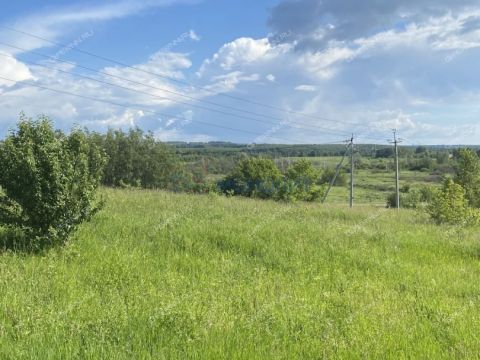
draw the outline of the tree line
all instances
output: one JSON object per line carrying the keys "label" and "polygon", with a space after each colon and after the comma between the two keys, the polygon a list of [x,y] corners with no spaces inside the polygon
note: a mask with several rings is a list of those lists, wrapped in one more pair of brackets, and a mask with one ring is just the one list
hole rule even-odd
{"label": "tree line", "polygon": [[[229,196],[243,196],[282,201],[318,201],[323,197],[333,176],[333,169],[318,170],[314,168],[311,161],[303,158],[293,162],[282,173],[272,158],[240,154],[232,161],[226,176],[219,180],[208,180],[204,163],[200,164],[196,161],[185,162],[176,149],[156,140],[152,134],[136,129],[125,132],[118,130],[109,130],[105,135],[82,129],[74,129],[68,134],[54,129],[51,121],[44,116],[34,120],[22,116],[16,128],[0,144],[0,224],[40,247],[44,244],[63,243],[79,224],[91,218],[103,205],[102,199],[98,197],[97,190],[101,185],[115,187],[129,188],[133,187],[195,193],[215,192]],[[453,176],[446,178],[441,188],[425,193],[402,189],[402,201],[414,208],[420,201],[428,204],[426,209],[436,223],[475,224],[480,222],[480,158],[474,149],[459,149],[453,153],[456,160]],[[335,185],[344,185],[348,183],[343,168]],[[422,149],[417,149],[417,154],[426,154]],[[12,236],[13,242],[19,236]]]}

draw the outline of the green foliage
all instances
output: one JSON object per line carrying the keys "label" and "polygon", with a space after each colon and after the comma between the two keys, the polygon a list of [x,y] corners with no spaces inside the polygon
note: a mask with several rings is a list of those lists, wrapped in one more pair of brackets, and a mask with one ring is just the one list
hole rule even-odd
{"label": "green foliage", "polygon": [[[429,203],[433,200],[436,195],[435,191],[432,187],[424,186],[417,188],[412,188],[409,184],[405,184],[400,190],[400,207],[407,209],[414,209],[423,208]],[[397,204],[396,192],[390,193],[387,198],[387,207],[392,208],[396,208]]]}
{"label": "green foliage", "polygon": [[286,174],[286,178],[294,181],[297,183],[305,184],[305,186],[310,186],[318,182],[319,177],[319,173],[312,165],[311,161],[306,159],[302,159],[293,163],[288,169]]}
{"label": "green foliage", "polygon": [[[326,168],[322,173],[320,179],[320,183],[323,184],[328,184],[331,182],[335,175],[336,169],[334,168]],[[348,183],[347,176],[344,170],[345,169],[341,169],[333,185],[335,186],[342,187],[347,185]]]}
{"label": "green foliage", "polygon": [[480,208],[480,160],[476,152],[470,149],[460,149],[457,153],[457,164],[456,169],[455,182],[460,185],[465,189],[467,199],[470,205],[477,208]]}
{"label": "green foliage", "polygon": [[274,193],[274,189],[277,183],[282,177],[281,173],[272,160],[263,158],[247,158],[240,161],[230,175],[229,175],[218,184],[220,188],[223,192],[232,191],[234,195],[251,196],[255,194],[263,198],[268,198]]}
{"label": "green foliage", "polygon": [[102,144],[108,156],[109,160],[106,166],[103,183],[108,186],[131,187],[156,188],[180,191],[190,186],[191,176],[186,170],[170,148],[164,144],[156,141],[151,133],[144,134],[140,129],[131,129],[128,133],[118,130],[109,130],[107,134],[102,138]]}
{"label": "green foliage", "polygon": [[375,157],[378,158],[389,158],[393,156],[394,156],[394,152],[393,148],[389,147],[385,147],[387,148],[383,148],[376,150]]}
{"label": "green foliage", "polygon": [[296,189],[293,194],[293,197],[298,200],[309,201],[316,201],[323,197],[326,190],[326,185],[317,185],[320,181],[320,172],[313,167],[311,161],[302,158],[301,160],[294,162],[287,170],[285,183],[291,181],[295,184]]}
{"label": "green foliage", "polygon": [[253,158],[248,158],[241,160],[232,173],[219,183],[219,187],[224,193],[266,199],[272,199],[282,201],[294,201],[298,200],[307,201],[315,201],[321,198],[325,191],[325,186],[316,185],[319,180],[319,176],[318,171],[314,169],[310,161],[303,159],[294,163],[289,167],[285,176],[282,176],[279,170],[271,159]]}
{"label": "green foliage", "polygon": [[8,226],[21,228],[34,243],[35,238],[47,243],[63,242],[78,224],[90,218],[101,207],[95,195],[99,185],[105,160],[105,156],[100,149],[89,141],[87,133],[75,129],[68,137],[59,131],[55,132],[49,119],[43,116],[35,121],[26,118],[22,116],[16,131],[12,131],[0,147],[0,186],[4,189],[0,199],[0,223]]}
{"label": "green foliage", "polygon": [[473,225],[479,223],[480,217],[480,211],[476,209],[470,208],[465,189],[460,184],[456,184],[452,179],[446,179],[442,188],[437,194],[427,208],[428,212],[434,221],[438,224],[446,224]]}

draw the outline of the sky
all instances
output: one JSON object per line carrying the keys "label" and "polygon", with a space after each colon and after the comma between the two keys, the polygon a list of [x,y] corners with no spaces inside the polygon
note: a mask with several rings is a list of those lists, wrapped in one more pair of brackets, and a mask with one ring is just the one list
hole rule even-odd
{"label": "sky", "polygon": [[480,5],[477,0],[250,0],[234,1],[214,0],[26,1],[4,3],[0,15],[0,138],[15,127],[21,112],[33,118],[43,114],[52,119],[56,127],[65,131],[78,126],[101,132],[139,127],[163,141],[228,141],[248,144],[271,143],[339,143],[353,135],[358,143],[387,143],[395,128],[405,144],[479,144],[480,124]]}

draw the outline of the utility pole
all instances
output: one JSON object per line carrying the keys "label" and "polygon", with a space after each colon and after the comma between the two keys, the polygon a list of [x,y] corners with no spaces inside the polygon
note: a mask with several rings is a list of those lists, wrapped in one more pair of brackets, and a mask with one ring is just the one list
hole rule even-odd
{"label": "utility pole", "polygon": [[352,133],[352,136],[350,140],[350,151],[351,151],[350,155],[350,160],[351,164],[350,169],[350,208],[353,208],[353,204],[354,184],[354,138]]}
{"label": "utility pole", "polygon": [[398,149],[398,145],[401,141],[401,139],[397,139],[397,131],[395,128],[393,131],[394,138],[393,142],[394,146],[395,160],[395,172],[396,192],[396,206],[398,211],[400,208],[400,196],[399,175],[399,162]]}

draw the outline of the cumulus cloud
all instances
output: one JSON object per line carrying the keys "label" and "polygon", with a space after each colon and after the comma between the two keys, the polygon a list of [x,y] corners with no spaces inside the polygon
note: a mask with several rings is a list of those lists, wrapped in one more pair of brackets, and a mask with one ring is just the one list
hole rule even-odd
{"label": "cumulus cloud", "polygon": [[[475,0],[398,0],[384,1],[368,0],[364,1],[348,0],[284,0],[273,9],[269,20],[269,24],[276,34],[290,33],[286,41],[291,42],[295,41],[300,49],[307,48],[317,50],[326,46],[329,41],[351,41],[357,38],[370,36],[386,28],[401,28],[406,24],[423,22],[432,17],[438,17],[450,14],[457,15],[472,7],[477,7],[479,3]],[[471,19],[465,26],[466,28],[477,27],[476,19]]]}
{"label": "cumulus cloud", "polygon": [[13,81],[4,80],[0,78],[0,89],[2,86],[7,87],[14,86],[16,82],[31,79],[33,78],[29,68],[24,64],[20,62],[16,59],[10,54],[0,51],[0,77],[13,80]]}
{"label": "cumulus cloud", "polygon": [[[480,95],[480,73],[476,70],[480,48],[480,8],[472,1],[379,1],[285,0],[273,9],[269,23],[274,31],[271,35],[259,38],[242,37],[222,45],[210,56],[200,63],[193,63],[190,54],[176,53],[162,49],[134,66],[145,71],[140,72],[128,67],[112,66],[100,70],[143,84],[137,84],[99,74],[93,76],[99,79],[135,89],[139,93],[100,84],[37,66],[26,65],[12,58],[8,64],[0,58],[0,72],[4,69],[20,83],[4,84],[0,103],[3,110],[0,118],[14,120],[21,108],[34,115],[41,109],[69,128],[71,124],[80,122],[94,128],[142,126],[154,130],[157,137],[164,140],[185,140],[196,141],[222,139],[250,142],[254,136],[244,137],[237,132],[225,133],[217,129],[200,126],[195,120],[211,122],[223,126],[268,134],[274,127],[276,136],[296,142],[318,142],[340,140],[353,132],[364,142],[385,142],[393,127],[398,128],[404,138],[426,143],[461,143],[476,142]],[[172,92],[218,103],[234,108],[258,113],[286,125],[277,129],[274,124],[255,122],[201,110],[194,114],[174,100],[190,101]],[[131,105],[130,109],[64,96],[53,96],[48,91],[28,86],[28,81],[34,79],[37,85],[63,89],[94,98]],[[128,6],[102,11],[102,6],[78,15],[78,19],[87,19],[121,17],[127,8],[137,11],[133,1]],[[159,73],[182,81],[198,83],[198,87],[186,86],[149,74]],[[64,23],[60,15],[52,24],[76,23],[77,16],[67,15]],[[291,121],[326,129],[315,131],[301,126],[293,127]],[[68,71],[75,70],[74,65],[53,64]],[[53,30],[52,36],[59,36],[56,26],[45,25],[46,30]],[[199,40],[194,31],[184,35],[191,40]],[[248,106],[238,101],[239,96],[251,100]],[[291,113],[279,112],[278,108],[288,109]],[[155,115],[165,112],[176,116]],[[259,103],[267,104],[271,107],[261,107]]]}

